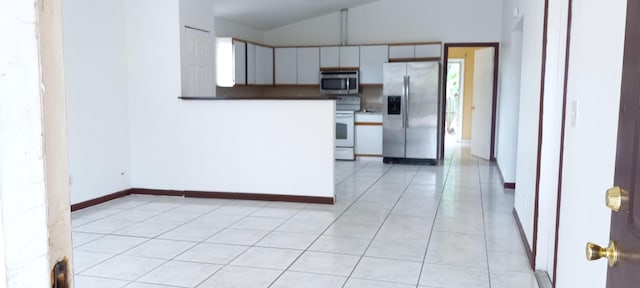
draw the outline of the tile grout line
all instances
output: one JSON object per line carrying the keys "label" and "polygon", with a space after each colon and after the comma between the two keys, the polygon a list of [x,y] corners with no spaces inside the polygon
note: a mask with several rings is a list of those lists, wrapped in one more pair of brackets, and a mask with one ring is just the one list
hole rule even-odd
{"label": "tile grout line", "polygon": [[[341,217],[360,199],[377,183],[395,166],[393,164],[387,169],[370,185],[340,213],[319,235],[315,240],[311,242],[295,260],[279,275],[274,279],[268,287],[272,286],[297,262],[302,255],[308,251],[324,234],[332,225],[336,223],[339,218]],[[356,174],[354,171],[351,175],[339,183],[341,183],[354,176]],[[358,170],[359,171],[369,165],[368,163]],[[347,277],[343,286],[344,286],[350,277]]]}
{"label": "tile grout line", "polygon": [[493,287],[492,286],[491,281],[491,268],[490,266],[488,242],[486,230],[486,219],[484,197],[483,189],[482,184],[482,178],[480,172],[480,166],[479,164],[480,160],[476,158],[476,166],[478,174],[478,181],[481,200],[482,217],[483,223],[483,232],[485,243],[485,250],[487,265],[487,272],[489,288]]}
{"label": "tile grout line", "polygon": [[[391,208],[378,228],[369,243],[351,271],[345,282],[341,287],[344,288],[349,279],[352,278],[353,274],[362,260],[365,256],[371,245],[382,228],[382,227],[387,220],[391,214],[394,208],[395,208],[402,197],[406,192],[406,191],[413,181],[418,174],[422,167],[419,167],[415,172],[410,181],[406,185],[402,192],[394,204]],[[384,177],[380,177],[381,180]]]}
{"label": "tile grout line", "polygon": [[418,277],[418,280],[416,284],[416,288],[419,288],[421,279],[425,264],[427,255],[431,241],[438,216],[438,214],[445,190],[447,184],[449,179],[449,174],[451,167],[453,164],[453,159],[455,158],[455,154],[452,151],[448,167],[446,169],[446,174],[445,179],[443,183],[442,188],[438,202],[435,212],[431,227],[429,236],[427,240],[427,246],[424,253],[420,270]]}

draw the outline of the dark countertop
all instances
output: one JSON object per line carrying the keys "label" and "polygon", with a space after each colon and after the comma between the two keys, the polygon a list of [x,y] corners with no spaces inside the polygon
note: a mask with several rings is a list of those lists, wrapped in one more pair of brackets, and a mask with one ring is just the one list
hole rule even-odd
{"label": "dark countertop", "polygon": [[182,100],[209,101],[232,100],[291,100],[299,100],[306,101],[313,100],[311,101],[324,100],[335,100],[335,97],[197,97],[183,96],[178,98]]}

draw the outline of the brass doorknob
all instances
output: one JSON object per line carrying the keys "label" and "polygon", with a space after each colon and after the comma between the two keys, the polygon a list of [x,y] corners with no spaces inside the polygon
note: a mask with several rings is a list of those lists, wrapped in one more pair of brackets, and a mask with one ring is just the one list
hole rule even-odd
{"label": "brass doorknob", "polygon": [[606,197],[606,206],[617,213],[621,210],[626,210],[628,206],[628,193],[624,190],[617,186],[607,190]]}
{"label": "brass doorknob", "polygon": [[617,264],[618,258],[618,250],[617,245],[614,241],[610,241],[609,246],[610,247],[604,248],[590,242],[586,245],[586,256],[588,261],[592,261],[597,260],[603,258],[607,258],[609,267],[613,267]]}

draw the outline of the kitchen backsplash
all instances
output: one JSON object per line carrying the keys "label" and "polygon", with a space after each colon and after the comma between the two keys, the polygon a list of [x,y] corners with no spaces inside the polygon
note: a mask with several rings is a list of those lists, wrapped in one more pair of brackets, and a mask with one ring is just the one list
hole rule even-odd
{"label": "kitchen backsplash", "polygon": [[383,102],[383,89],[380,85],[380,87],[363,87],[361,95],[361,105],[362,109],[369,111],[382,111]]}
{"label": "kitchen backsplash", "polygon": [[[311,98],[324,97],[325,95],[320,94],[319,88],[316,86],[311,86],[307,87],[303,86],[236,86],[231,88],[223,87],[217,87],[216,91],[218,97],[263,97],[267,98],[276,97],[280,98],[282,97],[289,98],[307,97]],[[361,98],[361,108],[370,111],[380,111],[382,108],[382,87],[375,87],[368,86],[360,88],[362,89],[360,94]]]}

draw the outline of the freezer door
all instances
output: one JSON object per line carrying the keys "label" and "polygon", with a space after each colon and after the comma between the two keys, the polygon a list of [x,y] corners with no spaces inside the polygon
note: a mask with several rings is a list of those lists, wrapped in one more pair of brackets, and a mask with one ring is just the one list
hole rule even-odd
{"label": "freezer door", "polygon": [[383,157],[405,158],[405,115],[406,103],[405,98],[406,86],[405,88],[406,63],[385,63],[383,71],[384,86],[383,87]]}
{"label": "freezer door", "polygon": [[409,80],[408,91],[406,142],[406,158],[429,159],[437,159],[437,149],[438,137],[437,137],[439,77],[439,62],[416,62],[407,64],[407,73]]}

